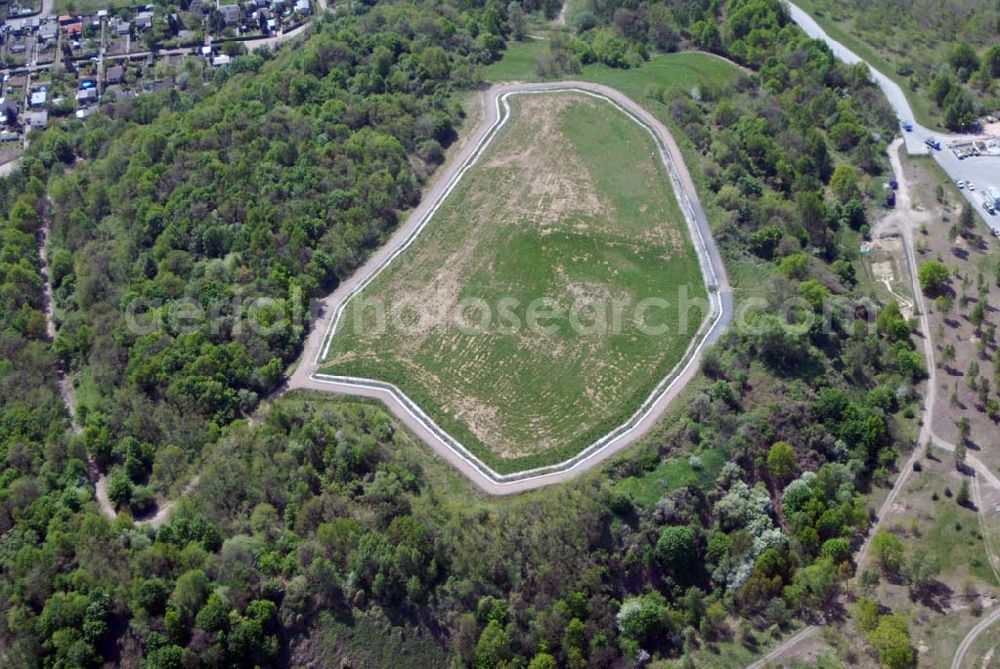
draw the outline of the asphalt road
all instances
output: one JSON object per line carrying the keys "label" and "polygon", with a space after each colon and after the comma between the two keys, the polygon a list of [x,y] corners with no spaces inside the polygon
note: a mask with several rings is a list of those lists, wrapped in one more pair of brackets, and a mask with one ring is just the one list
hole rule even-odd
{"label": "asphalt road", "polygon": [[[484,93],[485,118],[427,192],[420,204],[384,246],[322,302],[320,314],[306,342],[301,360],[289,379],[288,388],[302,388],[379,398],[398,418],[440,456],[490,495],[505,495],[542,487],[578,476],[638,441],[657,423],[677,395],[696,374],[703,351],[715,341],[732,320],[733,304],[728,278],[693,183],[669,130],[656,118],[619,91],[589,82],[566,81],[537,84],[512,84],[493,87]],[[503,476],[491,469],[436,425],[417,405],[392,385],[369,380],[327,376],[317,372],[331,332],[344,305],[414,239],[464,173],[469,168],[506,118],[504,100],[508,95],[572,89],[606,98],[650,131],[659,146],[684,213],[709,287],[714,312],[700,338],[694,342],[675,372],[662,383],[628,423],[573,458],[557,465]]]}
{"label": "asphalt road", "polygon": [[[931,155],[953,181],[971,179],[977,184],[977,192],[963,191],[963,194],[986,225],[994,231],[1000,231],[1000,218],[996,215],[990,216],[982,206],[981,192],[989,185],[1000,187],[1000,156],[984,156],[969,158],[960,161],[946,146],[950,142],[973,139],[982,136],[971,134],[949,134],[931,130],[916,123],[912,109],[902,89],[887,76],[869,65],[874,80],[881,88],[900,121],[913,123],[913,131],[902,133],[909,155]],[[849,64],[864,62],[861,58],[848,48],[828,35],[808,13],[793,3],[786,1],[792,20],[811,37],[824,41],[838,58]],[[924,141],[931,137],[937,138],[942,143],[942,150],[931,151]]]}

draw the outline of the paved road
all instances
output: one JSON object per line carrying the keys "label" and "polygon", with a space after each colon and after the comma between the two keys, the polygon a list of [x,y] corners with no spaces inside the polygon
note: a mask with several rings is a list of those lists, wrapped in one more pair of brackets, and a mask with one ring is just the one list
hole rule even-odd
{"label": "paved road", "polygon": [[[916,123],[912,109],[902,89],[890,78],[869,65],[874,80],[883,91],[900,121],[913,123],[913,132],[902,132],[909,155],[931,155],[953,181],[970,178],[978,179],[978,192],[963,191],[963,195],[991,230],[1000,231],[1000,217],[989,215],[982,207],[981,192],[988,185],[1000,187],[1000,156],[984,156],[969,158],[961,161],[944,145],[953,141],[970,140],[981,136],[973,134],[950,134],[934,131]],[[793,3],[786,1],[791,18],[805,32],[811,37],[824,41],[838,58],[850,64],[864,62],[861,58],[843,44],[830,37],[808,13]],[[930,137],[938,138],[942,143],[943,150],[931,151],[924,141]],[[992,184],[987,181],[988,175],[992,175]]]}
{"label": "paved road", "polygon": [[[577,476],[638,441],[657,423],[672,401],[697,372],[702,353],[731,322],[733,311],[732,295],[727,276],[692,181],[671,134],[658,119],[623,94],[611,88],[587,82],[567,81],[538,84],[512,84],[493,87],[484,93],[485,118],[407,220],[368,261],[323,301],[320,316],[307,339],[301,359],[288,382],[288,388],[303,388],[377,398],[433,450],[490,495],[504,495],[542,487]],[[661,385],[637,414],[624,426],[571,459],[558,465],[510,475],[499,475],[432,422],[420,408],[395,387],[384,383],[324,375],[316,371],[326,352],[328,337],[347,301],[409,244],[506,120],[505,97],[515,94],[572,89],[606,98],[648,129],[657,142],[684,212],[709,286],[714,311],[701,339],[694,341],[678,370]]]}

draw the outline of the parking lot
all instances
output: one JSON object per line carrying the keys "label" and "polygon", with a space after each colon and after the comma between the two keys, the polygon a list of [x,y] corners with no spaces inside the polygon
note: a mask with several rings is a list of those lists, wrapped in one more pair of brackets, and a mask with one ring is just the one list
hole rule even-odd
{"label": "parking lot", "polygon": [[961,191],[983,220],[995,231],[1000,231],[1000,214],[990,215],[983,207],[983,195],[989,185],[1000,188],[1000,156],[973,156],[961,159],[949,148],[945,147],[940,151],[935,151],[935,157],[948,174],[967,183],[971,181],[974,186],[974,190],[970,190],[967,186]]}

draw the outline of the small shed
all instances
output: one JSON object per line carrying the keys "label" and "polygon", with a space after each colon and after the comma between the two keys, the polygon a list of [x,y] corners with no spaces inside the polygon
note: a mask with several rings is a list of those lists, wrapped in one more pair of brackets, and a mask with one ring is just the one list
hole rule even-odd
{"label": "small shed", "polygon": [[240,17],[240,7],[236,4],[229,4],[225,5],[220,5],[218,9],[224,20],[227,25],[235,25],[239,23]]}
{"label": "small shed", "polygon": [[35,129],[43,129],[47,127],[48,117],[48,113],[45,111],[37,111],[25,114],[24,120],[29,127]]}
{"label": "small shed", "polygon": [[106,69],[105,74],[105,82],[108,84],[116,84],[121,82],[124,77],[124,67],[120,65],[116,65]]}

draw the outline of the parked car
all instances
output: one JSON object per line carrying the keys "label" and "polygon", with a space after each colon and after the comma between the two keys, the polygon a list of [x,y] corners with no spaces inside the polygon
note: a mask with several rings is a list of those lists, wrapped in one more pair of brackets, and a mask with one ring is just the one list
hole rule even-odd
{"label": "parked car", "polygon": [[960,180],[957,180],[956,184],[959,190],[963,190],[965,186],[965,184],[964,180],[958,179]]}

